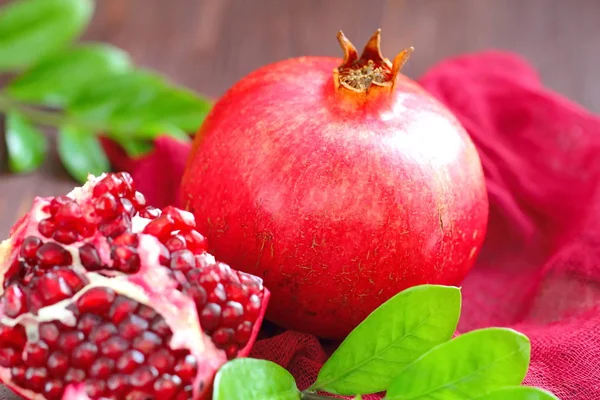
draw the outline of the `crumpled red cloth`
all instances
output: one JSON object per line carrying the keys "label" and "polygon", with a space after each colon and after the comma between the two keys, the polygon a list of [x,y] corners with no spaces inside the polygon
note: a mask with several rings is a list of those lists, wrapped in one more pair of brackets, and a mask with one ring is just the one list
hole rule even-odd
{"label": "crumpled red cloth", "polygon": [[[525,383],[550,390],[563,400],[600,400],[600,118],[543,86],[535,70],[519,57],[508,53],[485,52],[451,59],[436,66],[420,79],[420,83],[453,111],[468,131],[479,150],[486,176],[491,205],[488,237],[476,266],[463,283],[463,312],[459,327],[460,332],[491,326],[512,327],[528,335],[532,343],[531,365]],[[153,153],[139,160],[128,160],[112,146],[109,152],[116,169],[128,169],[152,204],[159,206],[177,203],[177,185],[181,177],[190,145],[167,138],[159,138]],[[296,378],[299,388],[304,389],[313,382],[328,353],[316,337],[292,331],[283,331],[257,341],[251,356],[271,360],[287,368]]]}

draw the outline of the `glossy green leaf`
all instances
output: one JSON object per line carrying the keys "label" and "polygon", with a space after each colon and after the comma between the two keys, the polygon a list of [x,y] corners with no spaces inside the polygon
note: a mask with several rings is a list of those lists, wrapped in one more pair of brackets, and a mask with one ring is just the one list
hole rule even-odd
{"label": "glossy green leaf", "polygon": [[527,337],[511,329],[499,328],[488,328],[468,332],[434,348],[406,367],[394,380],[387,391],[386,400],[429,399],[446,399],[451,400],[474,399],[483,395],[496,388],[521,384],[526,374],[530,359],[530,344]]}
{"label": "glossy green leaf", "polygon": [[69,104],[83,86],[90,83],[103,86],[103,81],[109,75],[123,72],[131,68],[131,60],[127,53],[113,46],[104,44],[87,44],[63,50],[46,58],[19,76],[7,86],[7,92],[13,97],[23,101],[41,103],[46,105],[62,107]]}
{"label": "glossy green leaf", "polygon": [[71,126],[66,126],[59,129],[58,140],[58,154],[64,166],[71,176],[81,183],[84,183],[87,179],[88,174],[93,174],[97,176],[110,170],[110,163],[98,139],[98,137],[91,133]]}
{"label": "glossy green leaf", "polygon": [[522,386],[516,386],[512,387],[508,387],[494,390],[483,396],[477,398],[477,400],[560,400],[555,395],[539,388]]}
{"label": "glossy green leaf", "polygon": [[197,130],[211,107],[210,103],[204,99],[185,90],[171,86],[162,78],[148,71],[136,70],[106,79],[103,85],[89,85],[83,88],[69,109],[69,113],[77,119],[96,126],[100,124],[106,125],[111,131],[123,135],[133,136],[146,139],[153,139],[159,133],[156,129],[157,125],[166,124],[184,132],[191,132]]}
{"label": "glossy green leaf", "polygon": [[85,28],[93,13],[95,3],[91,0],[18,0],[0,8],[0,70],[12,70],[24,68],[58,50],[77,37]]}
{"label": "glossy green leaf", "polygon": [[321,369],[316,382],[311,386],[311,390],[323,390],[331,393],[348,395],[374,393],[385,390],[402,369],[432,348],[450,339],[455,331],[459,318],[461,306],[461,290],[455,287],[431,285],[423,285],[408,289],[396,295],[370,314],[343,342]]}
{"label": "glossy green leaf", "polygon": [[213,396],[213,400],[300,400],[300,393],[291,374],[283,368],[276,364],[269,361],[247,358],[240,358],[229,362],[221,367],[215,378]]}
{"label": "glossy green leaf", "polygon": [[110,138],[119,144],[123,149],[129,157],[136,158],[144,155],[150,152],[154,147],[152,141],[138,139],[116,135],[111,135]]}
{"label": "glossy green leaf", "polygon": [[6,125],[5,130],[8,158],[9,170],[16,173],[25,173],[30,172],[38,168],[44,160],[48,147],[47,139],[44,134],[40,131],[21,115],[16,113],[11,112],[6,115]]}

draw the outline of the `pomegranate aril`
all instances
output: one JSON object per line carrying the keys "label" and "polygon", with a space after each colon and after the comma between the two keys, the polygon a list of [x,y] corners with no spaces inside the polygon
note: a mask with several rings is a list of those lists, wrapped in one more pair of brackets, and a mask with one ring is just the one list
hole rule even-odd
{"label": "pomegranate aril", "polygon": [[77,306],[80,312],[85,313],[91,313],[103,316],[107,314],[116,296],[115,292],[112,289],[104,287],[94,287],[84,293],[77,301]]}
{"label": "pomegranate aril", "polygon": [[151,326],[151,330],[159,335],[164,338],[170,337],[171,333],[172,333],[170,328],[162,316],[158,315],[157,315],[152,322]]}
{"label": "pomegranate aril", "polygon": [[121,208],[125,213],[131,217],[135,216],[136,210],[133,204],[129,199],[125,198],[121,198],[120,200]]}
{"label": "pomegranate aril", "polygon": [[138,271],[140,266],[140,258],[135,249],[131,247],[127,246],[118,246],[114,248],[113,247],[112,256],[115,262],[115,267],[119,270],[126,273],[134,273]]}
{"label": "pomegranate aril", "polygon": [[140,305],[137,311],[137,314],[148,321],[152,320],[157,315],[155,310],[145,305]]}
{"label": "pomegranate aril", "polygon": [[13,382],[17,384],[22,385],[25,383],[25,377],[27,369],[27,367],[20,365],[18,366],[13,366],[11,369],[11,375]]}
{"label": "pomegranate aril", "polygon": [[115,362],[111,358],[103,357],[96,360],[91,366],[89,371],[89,375],[94,378],[105,379],[109,377],[113,370]]}
{"label": "pomegranate aril", "polygon": [[39,295],[43,299],[44,305],[51,305],[72,296],[73,292],[67,283],[63,278],[52,272],[53,273],[48,273],[37,278],[35,285],[36,291],[36,295]]}
{"label": "pomegranate aril", "polygon": [[213,341],[218,347],[222,347],[227,344],[231,342],[235,333],[233,329],[229,328],[220,328],[216,330],[215,330],[211,337]]}
{"label": "pomegranate aril", "polygon": [[52,322],[45,322],[40,324],[39,329],[39,333],[40,339],[44,340],[51,347],[55,346],[58,342],[60,332],[57,326]]}
{"label": "pomegranate aril", "polygon": [[225,327],[236,327],[241,321],[242,315],[243,317],[244,310],[243,306],[238,302],[232,301],[228,301],[223,308],[221,313],[222,323]]}
{"label": "pomegranate aril", "polygon": [[127,231],[131,230],[131,219],[125,214],[120,214],[114,219],[108,222],[104,223],[100,225],[99,230],[105,237],[113,238]]}
{"label": "pomegranate aril", "polygon": [[137,235],[133,233],[127,232],[124,233],[118,236],[113,240],[113,244],[121,246],[127,245],[128,246],[137,247],[139,243]]}
{"label": "pomegranate aril", "polygon": [[65,375],[64,380],[69,383],[80,382],[82,382],[85,378],[85,371],[75,368],[70,368]]}
{"label": "pomegranate aril", "polygon": [[70,354],[76,346],[77,346],[84,340],[84,336],[82,332],[78,331],[68,331],[70,332],[65,332],[60,335],[58,342],[58,346],[67,353]]}
{"label": "pomegranate aril", "polygon": [[23,360],[26,365],[32,367],[40,367],[44,366],[48,358],[49,352],[49,348],[47,344],[43,341],[38,341],[34,342],[28,342],[24,349],[23,354]]}
{"label": "pomegranate aril", "polygon": [[134,339],[132,344],[132,348],[141,352],[147,356],[149,355],[162,345],[162,338],[155,333],[150,331],[146,331],[139,336]]}
{"label": "pomegranate aril", "polygon": [[88,282],[87,278],[76,271],[67,267],[62,268],[57,268],[53,270],[56,275],[64,280],[71,289],[73,293],[75,293],[82,289]]}
{"label": "pomegranate aril", "polygon": [[228,300],[237,302],[244,303],[248,297],[249,293],[245,286],[237,283],[230,283],[226,288],[226,296]]}
{"label": "pomegranate aril", "polygon": [[105,341],[110,337],[118,333],[118,331],[115,325],[109,322],[105,322],[95,328],[89,333],[88,338],[91,342],[95,344],[99,344]]}
{"label": "pomegranate aril", "polygon": [[213,290],[208,296],[208,301],[214,303],[223,304],[227,299],[227,298],[224,286],[222,283],[218,283]]}
{"label": "pomegranate aril", "polygon": [[17,325],[13,327],[1,324],[0,325],[0,343],[4,346],[9,346],[14,347],[18,349],[22,349],[25,344],[27,339],[24,327],[21,325]]}
{"label": "pomegranate aril", "polygon": [[134,388],[143,389],[151,389],[155,379],[157,378],[159,374],[157,370],[151,366],[141,366],[132,373],[130,377],[130,383]]}
{"label": "pomegranate aril", "polygon": [[245,315],[246,319],[251,320],[255,320],[260,313],[261,307],[261,301],[259,296],[253,293],[249,298],[245,306]]}
{"label": "pomegranate aril", "polygon": [[24,294],[21,288],[18,284],[14,283],[7,287],[0,302],[2,304],[5,315],[11,318],[16,317],[25,311],[26,299]]}
{"label": "pomegranate aril", "polygon": [[62,378],[68,369],[69,367],[69,357],[65,353],[58,351],[52,353],[49,357],[46,365],[50,374],[56,377]]}
{"label": "pomegranate aril", "polygon": [[63,230],[56,230],[52,236],[53,239],[63,244],[71,244],[75,242],[78,238],[76,232],[75,232],[71,230],[61,229]]}
{"label": "pomegranate aril", "polygon": [[187,211],[176,208],[172,206],[168,206],[162,209],[162,214],[170,216],[173,221],[174,221],[175,229],[179,230],[183,230],[192,229],[196,227],[195,219],[193,214]]}
{"label": "pomegranate aril", "polygon": [[221,306],[213,303],[208,303],[205,307],[200,314],[200,320],[201,326],[206,332],[210,332],[215,329],[220,325],[221,319]]}
{"label": "pomegranate aril", "polygon": [[129,350],[121,355],[117,361],[116,366],[119,372],[129,374],[135,370],[138,367],[144,363],[145,359],[144,355],[140,351],[134,350]]}
{"label": "pomegranate aril", "polygon": [[19,362],[21,358],[21,354],[13,348],[9,347],[0,348],[0,367],[9,368]]}
{"label": "pomegranate aril", "polygon": [[195,267],[195,262],[193,253],[189,250],[185,249],[183,250],[176,251],[171,254],[171,259],[170,266],[172,270],[179,270],[185,273],[187,271]]}
{"label": "pomegranate aril", "polygon": [[135,338],[148,328],[149,322],[139,316],[134,314],[127,317],[119,324],[119,328],[120,336],[128,340],[132,340]]}
{"label": "pomegranate aril", "polygon": [[251,337],[253,328],[253,324],[248,321],[243,321],[237,328],[234,337],[235,341],[239,344],[243,346],[247,344]]}
{"label": "pomegranate aril", "polygon": [[49,268],[53,266],[64,266],[68,265],[72,263],[72,258],[70,253],[57,243],[49,242],[44,244],[37,250],[36,255],[40,266],[44,268]]}
{"label": "pomegranate aril", "polygon": [[188,249],[192,251],[195,255],[206,251],[208,247],[207,245],[207,241],[203,235],[198,232],[194,230],[190,230],[182,234],[184,239],[185,239]]}
{"label": "pomegranate aril", "polygon": [[206,291],[200,286],[189,286],[182,291],[187,295],[191,296],[194,300],[198,309],[202,309],[206,305],[207,299]]}
{"label": "pomegranate aril", "polygon": [[85,389],[87,394],[90,399],[97,399],[102,397],[105,391],[106,383],[100,380],[87,380],[85,383]]}
{"label": "pomegranate aril", "polygon": [[173,399],[181,387],[182,381],[177,375],[164,374],[155,381],[153,386],[153,390],[157,398],[163,400],[168,400]]}
{"label": "pomegranate aril", "polygon": [[55,215],[61,207],[65,205],[74,202],[72,201],[74,200],[67,196],[62,195],[56,197],[51,200],[49,210],[50,214]]}
{"label": "pomegranate aril", "polygon": [[48,219],[41,220],[38,225],[38,230],[44,237],[48,238],[52,237],[53,234],[56,228],[56,224],[54,223],[52,219],[48,218]]}
{"label": "pomegranate aril", "polygon": [[110,358],[115,359],[120,355],[124,353],[129,347],[129,342],[126,340],[118,336],[113,336],[103,342],[100,346],[100,350],[102,354]]}
{"label": "pomegranate aril", "polygon": [[109,317],[113,323],[117,324],[121,322],[124,318],[135,312],[139,304],[138,302],[129,298],[122,296],[118,296],[112,305],[109,312]]}
{"label": "pomegranate aril", "polygon": [[238,345],[234,343],[235,344],[230,344],[226,346],[225,347],[225,352],[227,356],[227,358],[231,360],[232,359],[236,357],[239,351],[239,347]]}
{"label": "pomegranate aril", "polygon": [[81,263],[87,270],[91,271],[95,271],[103,268],[101,259],[95,247],[91,244],[85,244],[79,248],[79,254]]}
{"label": "pomegranate aril", "polygon": [[116,374],[109,377],[106,382],[106,387],[108,391],[112,396],[116,397],[120,397],[126,394],[130,387],[129,378],[127,375],[120,374]]}
{"label": "pomegranate aril", "polygon": [[132,201],[132,202],[135,208],[138,210],[142,209],[146,204],[146,199],[144,195],[140,192],[135,191]]}
{"label": "pomegranate aril", "polygon": [[102,218],[106,219],[110,219],[116,216],[117,212],[117,202],[115,198],[112,194],[108,193],[104,193],[94,201],[94,207],[97,214]]}
{"label": "pomegranate aril", "polygon": [[171,371],[175,362],[175,358],[168,349],[163,348],[158,350],[149,356],[147,363],[157,369],[158,373],[165,373]]}
{"label": "pomegranate aril", "polygon": [[94,328],[100,325],[103,321],[101,317],[97,315],[87,313],[82,315],[77,325],[78,330],[79,330],[86,336],[90,334]]}
{"label": "pomegranate aril", "polygon": [[149,206],[145,208],[140,212],[140,216],[143,218],[150,219],[154,219],[161,215],[161,213],[160,209],[150,206]]}
{"label": "pomegranate aril", "polygon": [[181,250],[182,250],[186,248],[186,243],[185,239],[182,235],[178,234],[173,236],[172,236],[166,240],[164,244],[171,253]]}
{"label": "pomegranate aril", "polygon": [[146,225],[143,232],[154,236],[158,238],[162,243],[169,237],[174,229],[174,222],[170,216],[162,214],[162,215],[156,218]]}
{"label": "pomegranate aril", "polygon": [[31,367],[26,370],[24,379],[27,381],[27,386],[34,391],[38,392],[42,391],[46,382],[48,375],[46,368],[39,368]]}
{"label": "pomegranate aril", "polygon": [[192,354],[187,354],[184,359],[179,360],[175,366],[174,371],[182,380],[187,382],[192,380],[195,375],[197,371],[197,363],[196,359]]}
{"label": "pomegranate aril", "polygon": [[96,358],[98,352],[98,348],[95,344],[88,342],[84,342],[74,349],[71,355],[72,366],[83,368],[87,368]]}
{"label": "pomegranate aril", "polygon": [[21,246],[20,252],[20,256],[28,261],[35,260],[37,251],[42,245],[42,241],[37,237],[33,236],[29,236],[25,238]]}
{"label": "pomegranate aril", "polygon": [[46,382],[44,388],[44,395],[46,399],[51,400],[56,400],[61,399],[64,391],[64,386],[61,380],[57,379],[53,379],[53,380]]}

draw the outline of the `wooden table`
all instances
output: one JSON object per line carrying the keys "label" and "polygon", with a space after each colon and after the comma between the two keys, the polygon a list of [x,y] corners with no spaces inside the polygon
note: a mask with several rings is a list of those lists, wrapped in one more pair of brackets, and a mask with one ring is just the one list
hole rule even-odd
{"label": "wooden table", "polygon": [[[600,36],[600,2],[595,0],[415,0],[123,0],[101,0],[93,21],[84,38],[109,42],[128,50],[139,65],[150,67],[170,76],[174,81],[211,96],[218,96],[237,80],[259,66],[288,57],[310,54],[336,56],[341,54],[334,35],[340,28],[360,47],[378,26],[383,29],[383,51],[389,58],[404,46],[413,45],[417,50],[403,71],[416,78],[435,63],[447,57],[461,53],[491,48],[505,48],[521,53],[535,65],[548,85],[596,112],[600,111],[600,85],[596,84],[600,63],[597,40]],[[65,192],[73,185],[53,153],[39,172],[23,176],[8,175],[3,143],[0,149],[0,236],[4,237],[15,219],[28,208],[34,195],[53,195]]]}

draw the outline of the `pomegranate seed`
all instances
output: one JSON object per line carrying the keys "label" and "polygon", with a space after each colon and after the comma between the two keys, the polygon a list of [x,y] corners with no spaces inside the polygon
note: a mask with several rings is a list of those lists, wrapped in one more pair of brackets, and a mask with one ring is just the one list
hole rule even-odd
{"label": "pomegranate seed", "polygon": [[17,384],[22,385],[25,381],[26,369],[27,371],[26,367],[22,366],[15,366],[11,368],[11,374],[13,382]]}
{"label": "pomegranate seed", "polygon": [[221,307],[217,304],[213,303],[209,303],[201,312],[200,317],[201,326],[205,331],[209,332],[215,329],[220,325],[221,319]]}
{"label": "pomegranate seed", "polygon": [[221,314],[222,322],[225,327],[236,327],[240,322],[243,315],[244,310],[243,306],[239,303],[234,301],[228,301],[223,309]]}
{"label": "pomegranate seed", "polygon": [[25,344],[27,339],[24,327],[21,325],[17,325],[13,327],[7,326],[0,323],[0,343],[4,346],[9,346],[14,347],[18,349],[22,349]]}
{"label": "pomegranate seed", "polygon": [[86,380],[85,385],[86,393],[90,399],[95,399],[102,398],[104,393],[106,384],[102,381],[98,380]]}
{"label": "pomegranate seed", "polygon": [[37,294],[40,294],[45,305],[50,305],[72,296],[73,292],[67,283],[62,277],[58,276],[54,273],[49,273],[39,277],[36,284]]}
{"label": "pomegranate seed", "polygon": [[125,232],[113,240],[113,244],[121,246],[125,245],[135,247],[137,247],[139,243],[138,238],[138,237],[135,233]]}
{"label": "pomegranate seed", "polygon": [[169,266],[170,262],[170,253],[168,249],[161,243],[158,244],[159,252],[159,262],[160,264],[165,266]]}
{"label": "pomegranate seed", "polygon": [[134,313],[139,305],[136,301],[126,297],[122,296],[118,296],[111,307],[109,314],[109,318],[116,324],[120,323],[123,319],[129,315]]}
{"label": "pomegranate seed", "polygon": [[39,341],[35,342],[28,342],[23,352],[23,360],[27,366],[34,367],[41,367],[45,364],[49,354],[49,348],[47,344],[43,341]]}
{"label": "pomegranate seed", "polygon": [[143,233],[146,233],[154,236],[158,238],[161,242],[165,240],[170,237],[171,233],[174,229],[174,224],[172,218],[167,215],[163,214],[150,222],[144,229]]}
{"label": "pomegranate seed", "polygon": [[179,209],[172,206],[168,206],[162,209],[162,214],[170,216],[174,222],[175,229],[180,230],[193,229],[196,225],[194,215],[190,212]]}
{"label": "pomegranate seed", "polygon": [[253,325],[250,321],[243,321],[237,328],[235,333],[234,338],[237,343],[241,345],[246,345],[250,339],[251,335],[252,335]]}
{"label": "pomegranate seed", "polygon": [[116,216],[117,212],[117,203],[114,196],[109,193],[104,193],[103,195],[97,198],[94,202],[94,207],[97,214],[101,217],[105,219],[110,219]]}
{"label": "pomegranate seed", "polygon": [[185,238],[181,235],[179,234],[169,237],[164,244],[171,253],[178,251],[178,250],[182,250],[186,248],[186,243]]}
{"label": "pomegranate seed", "polygon": [[64,280],[71,289],[73,293],[75,293],[82,289],[87,283],[88,281],[86,277],[82,275],[78,272],[70,268],[59,268],[53,270],[56,275]]}
{"label": "pomegranate seed", "polygon": [[140,258],[135,249],[131,247],[125,246],[121,246],[113,248],[113,254],[112,256],[115,261],[115,266],[121,271],[127,273],[134,273],[138,271],[140,266]]}
{"label": "pomegranate seed", "polygon": [[231,359],[235,358],[239,351],[239,346],[236,344],[231,344],[225,347],[225,352],[227,356],[227,358],[231,360]]}
{"label": "pomegranate seed", "polygon": [[51,354],[48,359],[47,364],[48,369],[51,374],[55,377],[62,378],[66,372],[69,367],[69,359],[67,355],[61,352],[57,351]]}
{"label": "pomegranate seed", "polygon": [[157,379],[154,383],[153,389],[156,397],[162,400],[171,400],[180,389],[182,384],[181,380],[178,376],[174,375],[164,374]]}
{"label": "pomegranate seed", "polygon": [[39,335],[42,340],[46,342],[49,346],[54,347],[58,342],[59,334],[60,334],[59,330],[57,326],[51,322],[45,322],[40,324],[39,329]]}
{"label": "pomegranate seed", "polygon": [[138,367],[144,363],[145,359],[144,355],[140,352],[136,350],[129,350],[120,356],[116,364],[118,371],[124,373],[130,373],[134,371]]}
{"label": "pomegranate seed", "polygon": [[89,335],[92,330],[96,327],[102,323],[102,319],[100,316],[88,313],[82,315],[77,325],[78,330],[80,330],[85,336]]}
{"label": "pomegranate seed", "polygon": [[20,256],[28,261],[36,259],[36,253],[39,248],[42,244],[42,241],[38,238],[34,236],[28,236],[23,242],[21,246],[20,252]]}
{"label": "pomegranate seed", "polygon": [[142,208],[146,205],[146,200],[145,196],[141,193],[136,191],[134,194],[133,198],[132,200],[135,207],[138,210]]}
{"label": "pomegranate seed", "polygon": [[164,373],[170,371],[175,363],[175,359],[173,355],[166,349],[162,348],[151,354],[148,360],[148,364],[152,366],[157,369],[159,373]]}
{"label": "pomegranate seed", "polygon": [[245,306],[245,312],[246,318],[250,320],[254,320],[257,318],[260,313],[261,305],[261,301],[258,295],[254,294],[253,294],[249,297],[248,301]]}
{"label": "pomegranate seed", "polygon": [[219,328],[213,333],[211,337],[212,337],[214,343],[219,346],[222,346],[229,343],[232,339],[235,333],[233,329],[229,328]]}
{"label": "pomegranate seed", "polygon": [[82,219],[82,213],[80,207],[75,201],[71,201],[59,207],[55,215],[55,221],[59,221],[59,225],[74,225]]}
{"label": "pomegranate seed", "polygon": [[14,283],[7,287],[5,292],[2,298],[2,301],[4,312],[8,317],[13,318],[21,314],[25,311],[25,296],[22,290],[18,284]]}
{"label": "pomegranate seed", "polygon": [[161,215],[161,213],[160,209],[152,207],[152,206],[145,207],[140,213],[141,218],[154,219]]}
{"label": "pomegranate seed", "polygon": [[99,255],[95,247],[91,244],[85,244],[79,248],[79,254],[81,263],[86,269],[90,271],[94,271],[102,269],[103,265]]}
{"label": "pomegranate seed", "polygon": [[51,400],[56,400],[61,399],[63,394],[64,388],[63,383],[59,379],[55,379],[45,383],[44,390],[44,394],[46,399]]}
{"label": "pomegranate seed", "polygon": [[206,305],[207,299],[207,295],[205,289],[200,286],[190,286],[184,289],[184,293],[193,298],[195,302],[198,309],[202,309]]}
{"label": "pomegranate seed", "polygon": [[155,310],[149,307],[144,305],[140,305],[138,309],[137,314],[148,321],[152,320],[156,315],[157,315]]}
{"label": "pomegranate seed", "polygon": [[149,322],[139,316],[134,314],[135,315],[130,315],[123,320],[119,326],[120,336],[128,340],[132,340],[135,338],[148,328]]}
{"label": "pomegranate seed", "polygon": [[133,342],[132,348],[141,352],[145,355],[149,355],[159,347],[162,345],[162,338],[155,333],[150,331],[146,331],[141,334],[141,336],[136,337]]}
{"label": "pomegranate seed", "polygon": [[178,361],[174,368],[174,372],[184,381],[191,381],[195,375],[197,370],[197,363],[196,359],[193,355],[189,354],[183,359]]}
{"label": "pomegranate seed", "polygon": [[[220,283],[221,278],[216,271],[212,270],[210,270],[201,275],[200,276],[198,282],[204,287],[207,292],[212,292],[219,282]],[[198,257],[196,257],[196,264],[198,268],[202,268],[202,264],[200,263]]]}
{"label": "pomegranate seed", "polygon": [[124,397],[128,390],[130,385],[129,382],[129,377],[125,375],[120,374],[116,374],[109,377],[106,382],[106,386],[109,392],[113,396],[119,398]]}
{"label": "pomegranate seed", "polygon": [[13,365],[17,364],[20,360],[21,357],[18,351],[12,348],[9,347],[5,348],[0,348],[0,367],[9,368]]}
{"label": "pomegranate seed", "polygon": [[48,376],[46,368],[28,368],[25,373],[25,379],[28,383],[28,387],[34,391],[39,392],[43,390],[46,381]]}
{"label": "pomegranate seed", "polygon": [[223,284],[222,283],[218,283],[213,290],[208,296],[208,301],[211,302],[215,303],[222,304],[227,300],[225,289]]}
{"label": "pomegranate seed", "polygon": [[157,370],[151,366],[141,366],[133,372],[130,378],[130,382],[133,387],[143,389],[150,389],[154,381],[158,376],[159,374]]}
{"label": "pomegranate seed", "polygon": [[72,263],[72,258],[70,253],[61,246],[53,242],[49,242],[44,244],[37,250],[36,255],[41,267],[48,268],[55,266],[64,266],[68,265]]}
{"label": "pomegranate seed", "polygon": [[94,362],[90,368],[89,372],[91,377],[101,379],[105,379],[110,375],[113,370],[114,366],[114,362],[111,358],[103,357],[98,359]]}
{"label": "pomegranate seed", "polygon": [[206,251],[208,247],[207,245],[207,241],[203,235],[198,232],[194,230],[190,230],[183,234],[183,235],[189,249],[195,254],[199,254]]}
{"label": "pomegranate seed", "polygon": [[125,214],[119,214],[116,218],[109,222],[100,225],[99,230],[103,235],[112,238],[118,236],[126,231],[131,231],[131,219]]}
{"label": "pomegranate seed", "polygon": [[59,347],[66,352],[69,353],[84,340],[84,336],[82,332],[76,331],[71,331],[69,332],[65,332],[60,335],[58,342]]}
{"label": "pomegranate seed", "polygon": [[71,358],[72,364],[76,367],[86,368],[94,361],[98,352],[98,348],[95,344],[88,342],[84,342],[74,349]]}
{"label": "pomegranate seed", "polygon": [[103,342],[112,336],[118,333],[116,326],[111,323],[107,322],[100,325],[91,331],[88,337],[91,342],[95,344],[99,344]]}
{"label": "pomegranate seed", "polygon": [[115,359],[120,355],[124,353],[129,347],[129,342],[122,338],[117,336],[113,336],[108,339],[102,343],[100,349],[102,354],[108,357]]}
{"label": "pomegranate seed", "polygon": [[77,233],[74,231],[70,230],[66,230],[62,229],[64,230],[56,230],[52,236],[53,239],[63,244],[70,244],[74,243],[77,239]]}
{"label": "pomegranate seed", "polygon": [[172,333],[170,328],[162,316],[158,315],[157,316],[153,321],[151,327],[151,329],[163,338],[170,337],[171,333]]}
{"label": "pomegranate seed", "polygon": [[74,368],[70,368],[65,375],[65,381],[69,383],[76,382],[82,382],[85,378],[85,373],[83,370]]}
{"label": "pomegranate seed", "polygon": [[230,301],[234,301],[242,303],[245,302],[249,294],[246,288],[240,284],[234,283],[230,283],[226,288],[226,296]]}
{"label": "pomegranate seed", "polygon": [[83,294],[77,301],[77,306],[80,312],[87,312],[103,316],[107,314],[110,308],[112,303],[115,299],[116,295],[112,289],[104,287],[94,287]]}
{"label": "pomegranate seed", "polygon": [[58,196],[52,199],[50,203],[50,206],[49,210],[52,215],[55,215],[61,207],[72,202],[74,200],[67,196],[63,195],[64,196]]}
{"label": "pomegranate seed", "polygon": [[131,217],[135,216],[136,210],[133,204],[130,200],[125,198],[121,198],[120,201],[121,207],[123,211],[124,212]]}
{"label": "pomegranate seed", "polygon": [[38,225],[38,231],[45,237],[50,238],[55,230],[56,229],[56,225],[52,220],[48,218],[48,219],[41,220]]}
{"label": "pomegranate seed", "polygon": [[185,248],[184,250],[180,250],[175,252],[171,254],[171,259],[170,266],[172,270],[180,270],[184,272],[184,273],[195,266],[195,262],[193,253]]}
{"label": "pomegranate seed", "polygon": [[110,189],[107,183],[103,180],[101,181],[93,187],[93,197],[97,198],[110,191]]}

